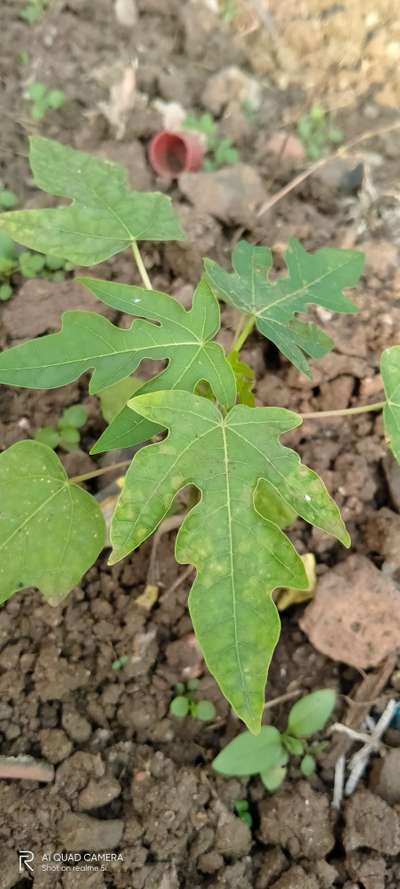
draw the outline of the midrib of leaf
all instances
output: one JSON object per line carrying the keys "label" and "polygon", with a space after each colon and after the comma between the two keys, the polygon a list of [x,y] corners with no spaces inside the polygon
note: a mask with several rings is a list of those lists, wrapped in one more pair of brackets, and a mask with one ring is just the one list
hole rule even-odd
{"label": "midrib of leaf", "polygon": [[[303,283],[302,287],[283,296],[268,304],[269,305],[254,313],[256,317],[264,317],[273,307],[286,301],[304,292],[311,287],[322,282],[325,278],[329,277],[339,269],[331,269],[319,277],[312,280],[312,281]],[[353,257],[339,267],[342,269],[353,261]],[[279,286],[279,282],[278,284],[274,286]]]}
{"label": "midrib of leaf", "polygon": [[224,448],[224,460],[226,487],[226,503],[229,537],[230,571],[230,582],[232,594],[232,609],[234,632],[234,640],[236,657],[240,678],[240,682],[244,699],[249,712],[251,712],[251,705],[240,655],[237,619],[237,609],[234,566],[232,519],[230,486],[229,475],[229,460],[225,424],[223,422],[221,426]]}
{"label": "midrib of leaf", "polygon": [[[162,349],[171,347],[188,346],[194,346],[197,342],[189,341],[191,342],[177,342],[156,344],[144,347],[134,347],[126,349],[117,349],[110,345],[111,353],[98,353],[88,356],[78,357],[74,359],[64,360],[61,362],[54,362],[47,364],[33,365],[29,365],[29,368],[16,368],[19,369],[40,370],[54,367],[65,366],[72,364],[76,364],[83,361],[97,360],[105,358],[109,358],[113,355],[117,355],[130,354],[136,352],[143,352],[150,351],[156,348]],[[201,349],[198,350],[200,353]]]}
{"label": "midrib of leaf", "polygon": [[[68,482],[63,482],[61,487],[48,498],[32,513],[28,515],[20,525],[16,528],[14,530],[8,538],[0,544],[0,550],[1,550],[10,543],[16,534],[17,534],[39,514],[46,506],[68,486]],[[42,476],[38,477],[42,479]],[[60,483],[61,479],[58,480]]]}

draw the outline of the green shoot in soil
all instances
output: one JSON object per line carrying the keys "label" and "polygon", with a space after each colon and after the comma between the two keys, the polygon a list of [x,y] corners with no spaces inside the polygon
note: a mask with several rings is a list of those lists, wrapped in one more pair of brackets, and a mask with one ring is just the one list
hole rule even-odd
{"label": "green shoot in soil", "polygon": [[262,726],[260,734],[256,736],[247,731],[236,737],[213,761],[213,766],[216,771],[227,776],[247,776],[259,774],[264,786],[272,793],[283,783],[287,773],[287,766],[290,756],[300,759],[299,768],[304,776],[308,777],[316,770],[316,756],[325,746],[324,742],[309,744],[308,739],[318,732],[322,731],[332,714],[336,700],[335,692],[330,689],[324,689],[305,696],[296,702],[290,709],[286,731],[280,733],[274,726]]}
{"label": "green shoot in soil", "polygon": [[182,719],[189,715],[193,718],[202,721],[210,721],[214,719],[216,715],[214,704],[206,699],[196,700],[193,694],[199,688],[199,681],[196,679],[192,679],[184,683],[180,682],[175,686],[176,696],[171,700],[170,707],[170,714],[178,719]]}

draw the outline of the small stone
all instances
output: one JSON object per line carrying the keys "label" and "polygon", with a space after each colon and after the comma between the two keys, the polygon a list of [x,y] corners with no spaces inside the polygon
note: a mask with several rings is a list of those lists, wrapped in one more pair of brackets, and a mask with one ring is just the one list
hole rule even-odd
{"label": "small stone", "polygon": [[362,162],[356,162],[352,159],[336,157],[329,161],[319,168],[314,174],[316,179],[322,184],[332,189],[349,194],[356,192],[361,187],[364,173],[364,166]]}
{"label": "small stone", "polygon": [[313,602],[307,607],[300,621],[300,626],[316,649],[334,660],[362,669],[377,666],[384,658],[397,649],[400,635],[400,591],[391,579],[376,568],[374,564],[364,556],[354,554],[321,578],[318,582]]}
{"label": "small stone", "polygon": [[239,858],[249,853],[252,843],[252,837],[250,829],[239,817],[227,812],[221,815],[218,823],[216,837],[216,850],[224,856]]}
{"label": "small stone", "polygon": [[60,847],[73,851],[87,850],[92,851],[105,851],[113,849],[119,845],[121,841],[124,827],[123,821],[118,819],[100,820],[87,815],[80,815],[72,813],[63,817],[58,823],[58,842]]}
{"label": "small stone", "polygon": [[214,850],[208,853],[202,854],[198,860],[198,868],[202,873],[209,874],[215,873],[217,871],[224,865],[224,861],[223,856]]}
{"label": "small stone", "polygon": [[347,856],[346,861],[346,867],[350,876],[361,883],[363,889],[385,889],[385,876],[386,868],[385,861],[383,857],[374,852],[354,851]]}
{"label": "small stone", "polygon": [[368,547],[371,552],[376,552],[397,569],[400,568],[400,550],[399,546],[400,532],[400,515],[386,507],[382,507],[379,511],[369,513],[366,525],[366,540]]}
{"label": "small stone", "polygon": [[62,719],[62,724],[65,730],[71,738],[79,744],[85,743],[89,738],[92,732],[92,728],[90,722],[83,716],[73,709],[66,705],[63,710]]}
{"label": "small stone", "polygon": [[299,139],[292,134],[282,132],[278,132],[273,134],[266,144],[266,151],[285,159],[302,162],[305,158],[305,150],[303,145]]}
{"label": "small stone", "polygon": [[268,889],[271,885],[272,881],[281,875],[288,865],[287,859],[282,850],[278,846],[266,851],[262,858],[261,866],[258,872],[255,885],[255,889]]}
{"label": "small stone", "polygon": [[39,740],[42,753],[45,758],[52,764],[58,764],[69,756],[72,751],[73,747],[72,743],[63,730],[59,729],[42,729],[39,734]]}
{"label": "small stone", "polygon": [[345,808],[345,828],[343,832],[343,841],[346,851],[350,852],[361,847],[372,849],[384,855],[393,856],[400,854],[400,819],[399,814],[377,795],[366,789],[360,789],[347,802]]}
{"label": "small stone", "polygon": [[370,776],[370,785],[371,789],[390,805],[400,803],[400,748],[389,749],[384,759],[376,760],[372,768]]}
{"label": "small stone", "polygon": [[126,27],[133,27],[137,22],[137,11],[135,3],[135,0],[115,0],[115,13],[118,23]]}
{"label": "small stone", "polygon": [[282,876],[277,881],[272,884],[271,889],[320,889],[317,878],[312,874],[307,874],[301,866],[293,866]]}
{"label": "small stone", "polygon": [[295,788],[289,786],[285,788],[272,798],[263,800],[260,805],[260,820],[259,839],[266,845],[279,845],[287,848],[294,859],[304,858],[315,859],[324,858],[331,850],[336,842],[331,824],[329,801],[327,795],[319,793],[313,790],[308,782],[300,781]]}
{"label": "small stone", "polygon": [[179,179],[179,186],[181,191],[191,202],[199,213],[209,214],[226,223],[237,223],[246,225],[254,222],[254,215],[257,207],[264,201],[266,194],[263,182],[260,176],[253,167],[245,164],[237,164],[211,172],[185,173]]}
{"label": "small stone", "polygon": [[257,80],[251,77],[236,66],[232,65],[219,71],[210,77],[201,98],[202,104],[215,115],[220,115],[224,108],[235,99],[242,104],[248,102],[255,111],[260,107],[261,101],[261,89]]}
{"label": "small stone", "polygon": [[112,777],[105,777],[98,780],[91,779],[79,795],[78,802],[78,808],[83,811],[98,808],[108,804],[120,795],[121,791],[121,787],[118,781]]}

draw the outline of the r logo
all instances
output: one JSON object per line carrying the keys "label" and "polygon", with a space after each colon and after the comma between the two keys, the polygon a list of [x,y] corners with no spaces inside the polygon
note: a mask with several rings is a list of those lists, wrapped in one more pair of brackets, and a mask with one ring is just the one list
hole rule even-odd
{"label": "r logo", "polygon": [[23,873],[26,868],[33,874],[33,868],[31,863],[34,861],[34,852],[27,850],[20,850],[18,854],[19,860],[19,872]]}

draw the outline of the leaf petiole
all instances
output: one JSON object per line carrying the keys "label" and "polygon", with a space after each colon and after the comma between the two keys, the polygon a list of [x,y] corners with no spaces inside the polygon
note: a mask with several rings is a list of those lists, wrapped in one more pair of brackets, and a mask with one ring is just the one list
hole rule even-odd
{"label": "leaf petiole", "polygon": [[232,353],[233,352],[239,353],[249,335],[250,335],[255,325],[255,316],[249,316],[246,323],[242,329],[239,327],[233,343],[231,349]]}
{"label": "leaf petiole", "polygon": [[110,472],[116,469],[126,467],[131,463],[131,459],[115,463],[97,470],[73,477],[69,479],[69,482],[72,483],[78,484],[82,482],[102,475]]}
{"label": "leaf petiole", "polygon": [[313,412],[301,414],[303,419],[315,419],[339,416],[355,415],[370,412],[379,411],[383,409],[386,403],[384,400],[376,403],[364,405],[352,408],[334,410],[330,411]]}
{"label": "leaf petiole", "polygon": [[131,246],[133,256],[141,278],[144,285],[146,289],[151,290],[153,289],[149,276],[146,269],[138,246],[136,241],[132,241]]}

